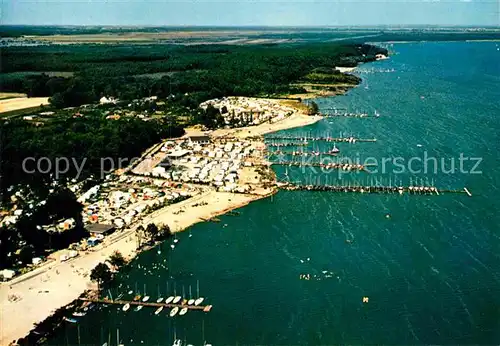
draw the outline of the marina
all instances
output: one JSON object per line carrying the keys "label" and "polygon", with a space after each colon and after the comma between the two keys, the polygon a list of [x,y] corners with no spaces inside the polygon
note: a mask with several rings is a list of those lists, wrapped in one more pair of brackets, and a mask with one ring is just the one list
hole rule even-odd
{"label": "marina", "polygon": [[318,167],[324,169],[332,169],[350,171],[363,171],[367,172],[365,168],[371,166],[376,166],[374,165],[348,164],[349,163],[306,163],[298,161],[281,161],[279,162],[272,162],[271,165],[279,165],[291,167]]}
{"label": "marina", "polygon": [[351,136],[347,137],[341,137],[319,136],[306,136],[302,137],[292,136],[271,136],[264,138],[267,140],[290,140],[307,142],[312,141],[338,142],[354,143],[359,142],[365,142],[372,143],[378,140],[375,138],[359,138]]}

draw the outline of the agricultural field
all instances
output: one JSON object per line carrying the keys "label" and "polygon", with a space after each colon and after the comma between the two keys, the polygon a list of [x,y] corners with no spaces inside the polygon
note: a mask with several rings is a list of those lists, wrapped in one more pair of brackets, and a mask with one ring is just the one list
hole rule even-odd
{"label": "agricultural field", "polygon": [[0,115],[11,112],[29,109],[37,109],[41,106],[49,104],[49,97],[35,97],[31,98],[23,97],[17,97],[15,98],[0,99]]}

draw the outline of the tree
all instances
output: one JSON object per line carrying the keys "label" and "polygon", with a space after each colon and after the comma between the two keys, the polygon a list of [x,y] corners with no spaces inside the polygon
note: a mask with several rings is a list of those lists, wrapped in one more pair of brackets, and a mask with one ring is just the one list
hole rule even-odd
{"label": "tree", "polygon": [[167,224],[161,224],[159,227],[159,231],[162,237],[169,236],[171,236],[173,234],[170,228]]}
{"label": "tree", "polygon": [[150,239],[154,239],[158,237],[159,233],[160,233],[158,227],[153,223],[149,223],[151,224],[148,224],[145,231],[147,235],[148,235]]}
{"label": "tree", "polygon": [[113,267],[117,269],[125,265],[127,262],[123,256],[119,251],[115,251],[110,257],[108,261]]}
{"label": "tree", "polygon": [[319,113],[319,107],[316,102],[313,101],[309,104],[308,109],[308,114],[311,115],[315,115]]}
{"label": "tree", "polygon": [[90,275],[90,279],[93,281],[97,282],[98,286],[98,290],[100,290],[100,286],[103,284],[109,283],[110,282],[112,278],[112,274],[108,267],[105,263],[100,263],[91,271]]}

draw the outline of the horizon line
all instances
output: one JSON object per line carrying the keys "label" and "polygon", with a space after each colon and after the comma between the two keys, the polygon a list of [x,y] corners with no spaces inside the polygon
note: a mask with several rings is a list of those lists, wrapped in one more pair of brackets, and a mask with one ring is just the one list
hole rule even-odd
{"label": "horizon line", "polygon": [[122,28],[314,28],[318,29],[345,28],[390,28],[394,27],[411,29],[416,28],[428,27],[437,28],[500,28],[500,24],[496,25],[481,25],[435,24],[363,24],[341,25],[199,25],[195,24],[177,25],[150,25],[146,24],[142,25],[134,24],[55,24],[27,24],[18,23],[14,24],[0,24],[0,27],[25,26],[28,27],[72,27],[76,28],[99,27]]}

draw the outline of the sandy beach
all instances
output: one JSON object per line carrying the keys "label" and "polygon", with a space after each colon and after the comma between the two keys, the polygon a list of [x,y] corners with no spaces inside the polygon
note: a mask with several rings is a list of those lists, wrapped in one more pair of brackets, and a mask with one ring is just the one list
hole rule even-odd
{"label": "sandy beach", "polygon": [[305,126],[313,124],[324,118],[320,116],[308,116],[300,113],[296,113],[282,120],[275,123],[270,124],[266,123],[255,126],[237,129],[222,129],[214,131],[211,134],[214,136],[220,136],[233,135],[239,138],[245,138],[264,135],[270,133],[282,130]]}

